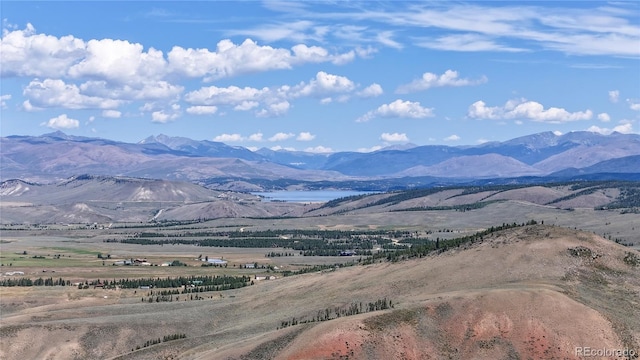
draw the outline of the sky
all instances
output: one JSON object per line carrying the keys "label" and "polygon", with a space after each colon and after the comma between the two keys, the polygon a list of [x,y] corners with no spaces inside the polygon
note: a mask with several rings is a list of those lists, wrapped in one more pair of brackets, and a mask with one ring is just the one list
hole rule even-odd
{"label": "sky", "polygon": [[367,152],[404,144],[458,146],[505,140],[546,131],[562,134],[573,131],[640,133],[640,2],[562,1],[509,2],[311,1],[44,1],[0,1],[2,22],[1,63],[1,135],[39,135],[59,130],[71,135],[103,138],[133,143],[158,134],[222,142],[251,149],[267,148],[326,153],[341,151]]}

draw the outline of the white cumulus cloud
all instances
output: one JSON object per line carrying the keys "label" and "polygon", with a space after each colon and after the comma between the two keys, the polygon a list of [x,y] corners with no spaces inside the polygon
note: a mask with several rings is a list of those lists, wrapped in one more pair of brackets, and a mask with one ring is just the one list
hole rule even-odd
{"label": "white cumulus cloud", "polygon": [[259,102],[255,101],[242,101],[241,103],[235,106],[234,105],[234,110],[241,111],[247,111],[259,106],[260,104]]}
{"label": "white cumulus cloud", "polygon": [[[140,43],[108,38],[83,40],[70,35],[61,37],[37,33],[33,25],[28,24],[25,29],[18,30],[10,25],[3,30],[1,42],[0,74],[4,77],[34,77],[29,85],[25,86],[24,108],[29,111],[55,107],[73,109],[112,109],[135,100],[148,101],[177,101],[183,93],[185,87],[170,82],[193,78],[208,81],[249,73],[291,68],[310,63],[327,63],[342,64],[352,60],[357,56],[363,57],[374,50],[358,49],[342,53],[336,53],[319,46],[306,45],[301,43],[288,48],[261,45],[249,38],[238,44],[228,39],[220,40],[213,49],[203,48],[184,48],[176,45],[166,54],[152,47],[147,48]],[[279,89],[261,89],[232,87],[224,88],[215,87],[205,88],[188,93],[184,98],[191,106],[189,112],[210,113],[213,108],[198,108],[194,106],[214,106],[227,105],[238,111],[245,111],[261,107],[255,114],[259,116],[277,116],[286,113],[291,105],[288,101],[295,96],[313,96],[320,93],[353,92],[356,86],[353,82],[345,77],[319,72],[311,82],[293,87],[285,86]],[[167,116],[159,112],[155,116],[156,121],[164,121]],[[328,30],[318,26],[319,34]],[[301,94],[296,95],[293,88]]]}
{"label": "white cumulus cloud", "polygon": [[378,83],[374,83],[369,86],[365,88],[357,93],[358,96],[367,98],[370,97],[375,97],[379,96],[383,94],[383,90],[381,86]]}
{"label": "white cumulus cloud", "polygon": [[386,142],[408,142],[409,138],[407,137],[406,133],[382,133],[380,137],[380,139]]}
{"label": "white cumulus cloud", "polygon": [[355,83],[346,77],[327,73],[323,71],[317,73],[315,78],[310,80],[308,84],[302,83],[292,88],[290,92],[290,96],[295,97],[325,95],[335,93],[345,93],[353,91],[356,87]]}
{"label": "white cumulus cloud", "polygon": [[597,115],[598,120],[599,120],[603,122],[609,122],[611,120],[610,116],[606,113],[601,113]]}
{"label": "white cumulus cloud", "polygon": [[217,136],[213,138],[213,141],[218,142],[240,142],[244,140],[244,138],[239,134],[236,133],[232,134],[222,134]]}
{"label": "white cumulus cloud", "polygon": [[355,151],[357,152],[366,153],[377,151],[383,148],[383,146],[377,145],[376,145],[369,148],[359,148]]}
{"label": "white cumulus cloud", "polygon": [[158,79],[165,75],[167,64],[162,51],[151,48],[146,53],[142,44],[129,42],[123,40],[104,39],[100,40],[91,40],[87,43],[85,56],[80,62],[70,67],[67,73],[73,78],[96,78],[105,79],[123,84],[130,83],[136,83],[150,79]]}
{"label": "white cumulus cloud", "polygon": [[296,140],[299,141],[310,141],[314,139],[315,137],[315,135],[314,135],[309,132],[300,132],[297,137]]}
{"label": "white cumulus cloud", "polygon": [[170,71],[189,77],[204,77],[205,82],[241,74],[283,69],[290,69],[294,66],[309,63],[330,62],[340,64],[353,60],[354,57],[343,54],[331,54],[324,48],[299,44],[290,49],[259,45],[255,41],[248,39],[239,44],[234,44],[229,38],[219,41],[214,51],[201,48],[197,49],[174,46],[167,55]]}
{"label": "white cumulus cloud", "polygon": [[613,103],[617,103],[619,100],[619,91],[617,90],[612,90],[608,92],[609,98],[609,100]]}
{"label": "white cumulus cloud", "polygon": [[592,132],[599,133],[604,135],[608,135],[614,132],[618,132],[624,134],[629,134],[633,133],[633,127],[631,123],[630,122],[626,122],[614,127],[613,129],[606,128],[602,128],[594,125],[588,128],[587,131]]}
{"label": "white cumulus cloud", "polygon": [[505,120],[506,119],[513,119],[517,120],[526,119],[538,122],[553,123],[560,123],[583,120],[588,120],[592,118],[593,114],[591,110],[580,111],[576,112],[570,112],[562,108],[553,107],[545,109],[543,105],[534,101],[528,101],[524,99],[509,100],[504,106],[489,107],[482,101],[478,101],[472,104],[468,110],[468,116],[472,118]]}
{"label": "white cumulus cloud", "polygon": [[271,147],[270,146],[270,150],[277,151],[283,150],[288,151],[296,151],[296,149],[292,147],[283,147],[279,145]]}
{"label": "white cumulus cloud", "polygon": [[186,109],[187,114],[198,115],[210,115],[214,114],[218,111],[218,107],[216,106],[198,105],[200,106],[191,106]]}
{"label": "white cumulus cloud", "polygon": [[152,122],[161,123],[166,123],[170,121],[175,118],[175,116],[171,114],[169,114],[164,111],[154,111],[156,112],[152,112]]}
{"label": "white cumulus cloud", "polygon": [[174,120],[180,117],[180,105],[176,104],[171,104],[170,108],[152,112],[152,122],[161,123],[166,123]]}
{"label": "white cumulus cloud", "polygon": [[123,115],[122,114],[120,111],[116,110],[103,110],[102,113],[102,117],[107,118],[119,118]]}
{"label": "white cumulus cloud", "polygon": [[57,129],[69,129],[78,128],[80,123],[79,120],[69,118],[66,114],[62,114],[57,117],[49,119],[49,121],[40,125],[46,126],[50,128]]}
{"label": "white cumulus cloud", "polygon": [[288,94],[286,86],[276,90],[266,87],[261,89],[250,87],[241,88],[236,86],[223,87],[209,86],[185,94],[184,100],[189,103],[195,106],[229,106],[238,111],[247,111],[263,105],[263,108],[255,112],[256,116],[260,117],[279,116],[287,113],[291,105],[286,99]]}
{"label": "white cumulus cloud", "polygon": [[103,80],[93,80],[82,83],[79,88],[83,95],[99,97],[117,100],[141,100],[145,101],[154,100],[163,100],[172,98],[176,98],[184,91],[184,87],[179,85],[175,85],[163,80],[145,80],[134,83],[126,84],[119,84],[115,82]]}
{"label": "white cumulus cloud", "polygon": [[268,140],[272,142],[279,141],[283,141],[291,138],[295,136],[295,134],[291,133],[289,133],[279,132],[270,137]]}
{"label": "white cumulus cloud", "polygon": [[458,135],[454,134],[453,134],[449,136],[444,138],[443,140],[446,141],[457,141],[461,139]]}
{"label": "white cumulus cloud", "polygon": [[265,94],[269,92],[268,88],[259,89],[250,87],[241,88],[236,86],[223,87],[209,86],[185,94],[184,99],[186,102],[196,105],[232,105],[234,106],[241,105],[247,102],[256,102],[262,99]]}
{"label": "white cumulus cloud", "polygon": [[34,79],[24,88],[23,93],[30,105],[35,108],[47,108],[58,107],[70,109],[86,109],[90,108],[103,109],[111,109],[116,108],[122,104],[122,101],[99,97],[84,95],[75,84],[66,84],[63,80],[55,79],[46,79],[42,81]]}
{"label": "white cumulus cloud", "polygon": [[382,105],[376,109],[368,112],[356,120],[358,122],[366,122],[376,117],[395,118],[414,118],[414,119],[430,117],[434,116],[432,108],[426,108],[421,106],[419,102],[404,101],[399,98],[391,103]]}
{"label": "white cumulus cloud", "polygon": [[636,111],[640,111],[640,101],[638,100],[631,99],[627,99],[628,104],[630,109]]}
{"label": "white cumulus cloud", "polygon": [[282,85],[278,87],[265,87],[261,88],[229,86],[228,87],[208,86],[184,94],[184,101],[194,106],[227,106],[236,111],[245,111],[260,108],[253,113],[258,117],[272,117],[285,115],[292,106],[291,101],[303,97],[316,97],[321,98],[321,104],[328,104],[334,101],[347,102],[353,93],[361,97],[372,97],[382,94],[382,88],[377,84],[373,84],[360,91],[356,92],[358,85],[346,77],[320,71],[308,82],[301,82],[296,85]]}
{"label": "white cumulus cloud", "polygon": [[7,108],[7,104],[6,102],[12,98],[12,95],[10,94],[0,95],[0,108],[4,109]]}
{"label": "white cumulus cloud", "polygon": [[24,30],[4,31],[0,45],[2,52],[0,59],[0,75],[5,76],[26,76],[49,77],[59,77],[64,76],[72,65],[83,59],[86,53],[86,46],[84,41],[71,36],[66,36],[59,38],[51,35],[37,34],[33,25],[29,23]]}
{"label": "white cumulus cloud", "polygon": [[427,72],[423,74],[421,78],[415,80],[410,83],[399,86],[395,93],[406,93],[425,90],[435,87],[455,87],[477,85],[487,82],[487,78],[484,76],[478,79],[472,80],[471,79],[459,78],[457,71],[451,70],[446,70],[443,74],[439,75]]}
{"label": "white cumulus cloud", "polygon": [[269,104],[264,108],[256,112],[256,117],[266,117],[281,116],[287,113],[290,107],[290,103],[285,100],[278,102]]}
{"label": "white cumulus cloud", "polygon": [[317,147],[311,147],[307,148],[304,150],[305,152],[318,153],[331,153],[335,151],[329,147],[319,146],[315,146]]}
{"label": "white cumulus cloud", "polygon": [[295,59],[294,63],[303,63],[307,62],[312,63],[317,63],[329,61],[332,61],[331,57],[328,51],[322,47],[316,46],[308,46],[303,44],[299,44],[294,46],[291,48]]}

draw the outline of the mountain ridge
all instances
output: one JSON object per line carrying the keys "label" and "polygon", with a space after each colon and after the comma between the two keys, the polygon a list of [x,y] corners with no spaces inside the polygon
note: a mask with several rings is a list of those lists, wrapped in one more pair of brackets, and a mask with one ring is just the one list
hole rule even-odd
{"label": "mountain ridge", "polygon": [[[134,144],[106,139],[68,135],[58,131],[38,136],[9,136],[0,138],[1,152],[1,180],[16,178],[34,182],[54,181],[81,174],[143,177],[206,183],[214,179],[226,178],[244,181],[260,179],[274,181],[289,179],[293,181],[361,181],[426,176],[452,180],[461,179],[509,178],[525,176],[565,176],[569,174],[581,174],[580,169],[590,168],[589,175],[599,168],[606,169],[606,173],[640,173],[636,161],[612,161],[640,155],[640,135],[615,133],[607,135],[583,131],[559,135],[549,132],[528,135],[501,142],[494,142],[471,146],[429,145],[385,148],[372,152],[339,152],[324,154],[296,151],[261,149],[255,151],[218,142],[163,135],[150,136]],[[609,162],[607,166],[597,164]]]}

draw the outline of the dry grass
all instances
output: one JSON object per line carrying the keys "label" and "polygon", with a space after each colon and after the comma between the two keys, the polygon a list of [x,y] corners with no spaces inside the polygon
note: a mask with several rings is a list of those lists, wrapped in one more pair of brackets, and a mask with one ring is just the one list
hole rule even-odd
{"label": "dry grass", "polygon": [[[640,268],[624,263],[625,248],[591,234],[550,226],[535,226],[515,229],[485,239],[482,243],[435,256],[398,263],[383,263],[262,282],[246,288],[205,295],[205,300],[164,303],[143,303],[129,291],[30,288],[2,291],[2,316],[0,357],[4,359],[88,359],[120,357],[130,359],[227,359],[281,358],[294,359],[329,358],[357,359],[420,358],[575,358],[574,346],[639,349],[640,345],[640,320],[637,316],[640,300]],[[385,297],[393,300],[397,308],[383,312],[376,312],[276,330],[281,321],[294,317],[313,316],[318,310],[352,303],[374,301]],[[161,344],[131,352],[146,341],[175,333],[186,333],[187,339]],[[572,256],[569,248],[586,247],[597,257]]]}

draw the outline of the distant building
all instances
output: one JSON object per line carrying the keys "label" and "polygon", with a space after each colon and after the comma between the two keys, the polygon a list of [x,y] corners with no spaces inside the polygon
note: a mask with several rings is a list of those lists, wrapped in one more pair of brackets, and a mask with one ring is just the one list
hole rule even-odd
{"label": "distant building", "polygon": [[214,258],[210,258],[206,260],[209,264],[222,265],[227,263],[227,261],[220,259]]}
{"label": "distant building", "polygon": [[256,281],[267,280],[275,280],[277,277],[273,275],[267,276],[260,276],[256,275],[255,278]]}
{"label": "distant building", "polygon": [[255,263],[248,263],[244,265],[244,268],[250,269],[254,269],[255,267]]}
{"label": "distant building", "polygon": [[6,272],[5,275],[6,276],[23,275],[24,275],[24,272],[20,271],[14,271],[10,272]]}

